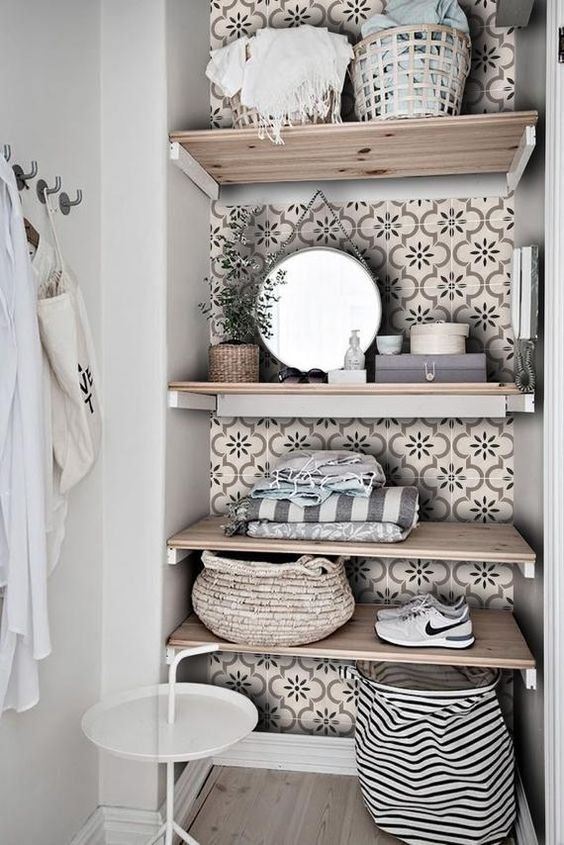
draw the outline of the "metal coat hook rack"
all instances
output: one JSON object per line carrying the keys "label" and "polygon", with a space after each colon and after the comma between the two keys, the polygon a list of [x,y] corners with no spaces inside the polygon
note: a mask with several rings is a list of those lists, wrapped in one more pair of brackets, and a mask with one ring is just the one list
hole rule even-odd
{"label": "metal coat hook rack", "polygon": [[16,183],[19,191],[30,188],[27,184],[28,180],[36,177],[38,172],[38,166],[37,161],[33,160],[31,163],[31,170],[26,174],[20,164],[15,164],[13,167],[13,171],[16,178]]}
{"label": "metal coat hook rack", "polygon": [[[32,160],[28,171],[24,171],[23,167],[18,162],[12,166],[15,177],[18,190],[29,189],[29,185],[26,183],[38,176],[38,164],[36,160]],[[60,176],[56,176],[53,185],[49,185],[47,181],[43,178],[37,180],[36,189],[37,196],[41,203],[45,205],[47,196],[59,193],[62,187],[62,180]],[[83,200],[83,193],[81,189],[77,189],[75,197],[72,199],[66,191],[61,192],[59,196],[59,208],[61,213],[66,216],[70,213],[71,208],[80,205]],[[9,162],[12,156],[12,149],[10,144],[3,144],[1,149],[5,160]]]}
{"label": "metal coat hook rack", "polygon": [[59,197],[59,205],[61,213],[65,215],[69,214],[72,207],[80,205],[82,201],[83,197],[82,190],[78,188],[76,194],[76,199],[71,200],[66,192],[62,192]]}
{"label": "metal coat hook rack", "polygon": [[61,177],[56,176],[54,186],[50,187],[44,179],[40,179],[37,184],[37,195],[39,200],[45,205],[47,195],[57,194],[61,190],[62,182]]}

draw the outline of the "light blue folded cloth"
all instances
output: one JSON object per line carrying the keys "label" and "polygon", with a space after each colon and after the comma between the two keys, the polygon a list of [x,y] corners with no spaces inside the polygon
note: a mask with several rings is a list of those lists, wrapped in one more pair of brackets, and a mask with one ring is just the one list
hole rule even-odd
{"label": "light blue folded cloth", "polygon": [[256,483],[249,495],[254,499],[265,499],[288,500],[297,505],[306,506],[315,506],[324,503],[333,492],[355,497],[369,497],[373,489],[382,486],[385,482],[385,476],[382,468],[374,456],[359,454],[344,450],[317,450],[304,449],[291,452],[284,456],[273,469],[271,479],[265,479]]}
{"label": "light blue folded cloth", "polygon": [[362,25],[361,31],[364,38],[379,31],[394,27],[415,24],[438,24],[452,27],[465,33],[469,33],[469,28],[466,16],[456,0],[389,0],[386,9],[386,14],[375,14]]}

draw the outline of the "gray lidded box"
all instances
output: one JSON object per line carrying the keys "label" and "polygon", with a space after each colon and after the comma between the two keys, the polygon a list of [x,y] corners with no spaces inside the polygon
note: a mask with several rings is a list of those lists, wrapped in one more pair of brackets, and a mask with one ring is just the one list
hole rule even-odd
{"label": "gray lidded box", "polygon": [[487,381],[486,364],[486,357],[484,353],[469,353],[465,354],[420,355],[422,354],[375,355],[375,383],[476,383]]}

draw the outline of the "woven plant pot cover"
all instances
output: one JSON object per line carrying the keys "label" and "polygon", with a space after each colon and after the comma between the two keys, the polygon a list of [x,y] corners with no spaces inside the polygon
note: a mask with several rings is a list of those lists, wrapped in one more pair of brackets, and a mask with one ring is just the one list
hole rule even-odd
{"label": "woven plant pot cover", "polygon": [[484,669],[402,664],[380,664],[358,663],[356,669],[347,667],[346,675],[357,682],[358,698],[355,738],[358,777],[364,802],[378,827],[409,845],[424,843],[441,845],[483,845],[501,842],[510,833],[515,817],[513,745],[495,692],[500,673]]}
{"label": "woven plant pot cover", "polygon": [[195,581],[192,596],[194,609],[201,620],[214,634],[231,642],[262,646],[293,646],[317,641],[331,634],[350,619],[354,611],[354,600],[346,575],[343,558],[333,561],[324,558],[304,556],[292,563],[277,563],[242,561],[219,556],[206,550],[202,557],[204,568]]}
{"label": "woven plant pot cover", "polygon": [[254,344],[234,344],[222,343],[209,347],[209,378],[211,382],[253,383],[259,381],[259,346]]}

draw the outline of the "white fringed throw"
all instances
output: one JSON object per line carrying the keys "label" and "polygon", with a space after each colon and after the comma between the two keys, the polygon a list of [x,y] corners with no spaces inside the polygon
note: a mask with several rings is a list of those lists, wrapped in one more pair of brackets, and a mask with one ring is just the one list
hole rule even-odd
{"label": "white fringed throw", "polygon": [[259,115],[259,135],[269,137],[274,143],[282,144],[281,129],[290,116],[295,123],[326,114],[328,101],[332,102],[331,122],[340,122],[340,97],[348,64],[354,54],[346,36],[331,33],[326,29],[305,25],[297,28],[283,29],[261,29],[253,39],[241,39],[249,49],[249,58],[244,62],[245,51],[239,42],[212,52],[206,73],[211,80],[220,86],[228,97],[238,92],[234,90],[241,82],[241,101],[244,106],[256,109]]}

